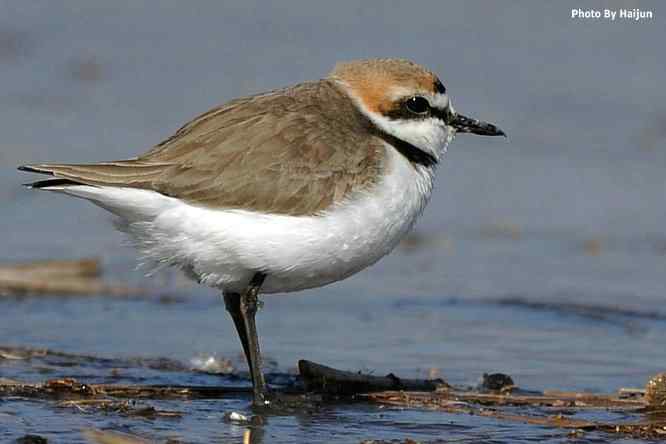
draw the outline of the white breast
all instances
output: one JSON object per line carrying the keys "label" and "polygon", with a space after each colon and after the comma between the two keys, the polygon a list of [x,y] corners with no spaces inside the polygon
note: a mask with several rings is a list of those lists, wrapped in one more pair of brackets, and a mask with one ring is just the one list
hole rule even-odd
{"label": "white breast", "polygon": [[265,271],[268,276],[262,289],[265,293],[286,292],[320,286],[345,278],[372,264],[391,251],[412,226],[426,204],[432,189],[432,170],[421,166],[413,166],[393,148],[386,146],[385,175],[373,189],[355,195],[347,201],[318,216],[294,216],[262,214],[243,210],[218,210],[194,206],[152,191],[109,187],[74,186],[57,190],[90,200],[121,217],[120,228],[130,234],[145,258],[152,262],[180,266],[204,284],[228,291],[242,291],[256,271]]}

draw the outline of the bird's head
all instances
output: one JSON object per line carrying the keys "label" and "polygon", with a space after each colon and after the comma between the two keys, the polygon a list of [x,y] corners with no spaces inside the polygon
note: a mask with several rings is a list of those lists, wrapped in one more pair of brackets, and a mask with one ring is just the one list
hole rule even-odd
{"label": "bird's head", "polygon": [[494,125],[464,116],[454,110],[447,89],[436,75],[419,65],[407,60],[397,59],[369,59],[338,64],[328,77],[342,84],[360,109],[379,129],[402,141],[406,142],[438,160],[456,133],[468,133],[493,136],[504,135],[504,132]]}

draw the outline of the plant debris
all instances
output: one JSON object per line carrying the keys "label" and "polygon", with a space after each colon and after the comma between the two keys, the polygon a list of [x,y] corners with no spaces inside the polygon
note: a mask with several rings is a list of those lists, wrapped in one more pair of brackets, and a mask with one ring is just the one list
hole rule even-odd
{"label": "plant debris", "polygon": [[[339,370],[308,361],[299,361],[301,384],[290,384],[278,394],[306,400],[288,407],[300,406],[307,410],[315,398],[318,403],[349,401],[366,402],[402,408],[435,410],[448,413],[491,417],[498,421],[519,422],[567,430],[570,436],[575,437],[590,431],[594,431],[643,439],[666,439],[666,405],[664,401],[666,373],[661,373],[650,379],[645,389],[621,389],[615,394],[596,394],[549,390],[538,392],[521,390],[509,375],[501,374],[484,375],[482,384],[476,388],[452,387],[442,379],[426,380],[400,378],[394,375],[378,376]],[[4,378],[0,380],[0,400],[26,399],[52,401],[57,408],[69,409],[78,413],[97,412],[150,419],[161,418],[180,418],[186,414],[177,410],[159,408],[146,402],[166,400],[183,401],[197,399],[214,399],[251,396],[253,390],[248,386],[151,385],[131,384],[103,384],[87,383],[71,377],[52,378],[40,383],[31,383]],[[14,347],[0,347],[0,361],[60,359],[66,364],[72,360],[106,363],[112,368],[121,362],[87,355],[76,355],[53,351]],[[108,432],[88,431],[85,436],[92,442],[109,443],[142,442],[128,440],[133,438]],[[580,416],[592,410],[609,410],[623,414],[620,422],[608,422],[584,419]],[[162,362],[158,367],[167,371],[175,367],[182,371],[184,367],[176,365],[164,365],[168,360],[136,358],[123,361],[124,365],[140,367]],[[248,417],[236,411],[225,415],[225,421],[241,424],[261,423],[261,418]]]}
{"label": "plant debris", "polygon": [[74,295],[78,296],[105,295],[120,297],[130,297],[143,296],[147,294],[146,290],[117,284],[107,284],[101,278],[101,267],[98,260],[93,258],[76,260],[51,260],[20,264],[0,265],[0,296],[18,296],[39,294],[44,295]]}
{"label": "plant debris", "polygon": [[646,386],[645,393],[645,398],[650,407],[666,409],[666,372],[660,373],[649,380]]}

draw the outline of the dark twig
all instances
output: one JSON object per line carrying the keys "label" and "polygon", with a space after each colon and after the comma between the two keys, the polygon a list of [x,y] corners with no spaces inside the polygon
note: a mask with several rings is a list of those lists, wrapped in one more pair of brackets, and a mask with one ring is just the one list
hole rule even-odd
{"label": "dark twig", "polygon": [[384,376],[376,376],[339,370],[306,360],[300,360],[298,364],[300,373],[307,391],[310,391],[340,396],[351,396],[357,394],[391,390],[433,391],[440,387],[449,386],[441,379],[430,380],[404,379],[391,374]]}

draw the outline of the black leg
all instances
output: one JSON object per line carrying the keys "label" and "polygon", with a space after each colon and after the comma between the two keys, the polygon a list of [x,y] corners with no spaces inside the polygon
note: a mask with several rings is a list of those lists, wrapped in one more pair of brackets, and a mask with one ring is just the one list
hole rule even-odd
{"label": "black leg", "polygon": [[247,362],[251,379],[254,386],[254,377],[251,358],[250,360],[250,350],[248,344],[247,333],[244,319],[241,310],[241,295],[237,293],[224,293],[224,298],[225,306],[232,318],[242,345]]}
{"label": "black leg", "polygon": [[253,277],[245,293],[241,297],[240,306],[242,315],[245,322],[249,352],[249,360],[252,361],[251,369],[253,376],[254,400],[254,404],[261,407],[265,406],[268,392],[264,377],[261,368],[261,357],[255,320],[255,316],[258,308],[258,293],[266,277],[264,273],[256,273]]}

